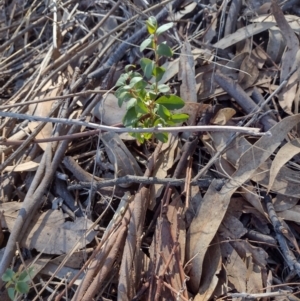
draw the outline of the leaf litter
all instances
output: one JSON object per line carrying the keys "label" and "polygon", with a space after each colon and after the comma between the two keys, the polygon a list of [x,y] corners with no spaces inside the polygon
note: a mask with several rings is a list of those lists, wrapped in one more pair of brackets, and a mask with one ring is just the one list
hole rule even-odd
{"label": "leaf litter", "polygon": [[[299,111],[299,10],[292,0],[281,6],[275,1],[199,1],[82,1],[78,3],[64,0],[50,5],[37,1],[14,1],[0,2],[0,81],[1,181],[0,198],[1,224],[0,275],[10,268],[17,272],[33,267],[34,271],[28,294],[22,300],[154,300],[283,299],[296,300],[300,298],[299,225],[300,218]],[[175,52],[175,57],[161,62],[166,71],[159,84],[171,83],[171,92],[181,96],[187,104],[179,111],[189,115],[189,120],[170,135],[167,143],[154,141],[141,145],[126,134],[106,133],[84,126],[49,122],[48,117],[79,120],[121,128],[125,107],[119,108],[114,93],[117,80],[128,63],[140,68],[140,42],[146,38],[145,21],[151,15],[157,16],[159,26],[171,21],[176,24],[162,36]],[[227,132],[186,132],[185,125],[203,125],[253,127],[272,134],[260,137]],[[42,122],[19,118],[19,113],[44,117]],[[7,291],[2,289],[0,299],[8,301]],[[6,112],[13,113],[15,117],[5,117]]]}

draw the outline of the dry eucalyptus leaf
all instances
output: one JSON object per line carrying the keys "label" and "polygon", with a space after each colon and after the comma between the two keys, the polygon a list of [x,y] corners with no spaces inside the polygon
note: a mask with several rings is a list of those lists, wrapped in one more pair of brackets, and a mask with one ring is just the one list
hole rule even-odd
{"label": "dry eucalyptus leaf", "polygon": [[299,199],[299,198],[277,194],[277,196],[271,201],[273,201],[274,209],[277,211],[275,212],[284,211],[290,209],[291,209],[298,203]]}
{"label": "dry eucalyptus leaf", "polygon": [[[285,17],[280,7],[276,2],[272,1],[272,11],[275,18],[278,26],[282,32],[287,45],[286,49],[281,61],[282,65],[280,77],[280,81],[283,82],[294,68],[300,68],[300,56],[297,54],[299,50],[299,41],[293,30],[290,26]],[[280,105],[287,114],[292,114],[292,106],[294,102],[298,87],[299,79],[296,71],[289,79],[287,84],[282,88],[278,94],[279,102]]]}
{"label": "dry eucalyptus leaf", "polygon": [[106,94],[108,95],[103,96],[103,100],[96,105],[93,111],[93,115],[103,122],[103,124],[110,126],[122,123],[123,118],[126,112],[126,105],[124,104],[120,108],[118,104],[118,99],[111,93]]}
{"label": "dry eucalyptus leaf", "polygon": [[193,301],[206,301],[210,300],[219,281],[218,275],[222,268],[222,260],[220,248],[220,242],[217,235],[212,241],[211,245],[208,249],[204,262],[203,267],[203,279],[200,286],[199,291]]}
{"label": "dry eucalyptus leaf", "polygon": [[235,32],[231,34],[226,36],[213,45],[216,48],[224,49],[228,47],[236,44],[236,43],[241,41],[247,38],[249,38],[253,36],[270,28],[275,25],[274,22],[261,22],[263,23],[259,23],[251,24],[249,25],[239,29]]}
{"label": "dry eucalyptus leaf", "polygon": [[268,188],[268,192],[269,192],[274,183],[274,181],[281,168],[291,159],[300,152],[300,139],[296,139],[294,140],[289,142],[282,146],[281,148],[276,155],[272,162],[272,165],[270,171],[269,183]]}
{"label": "dry eucalyptus leaf", "polygon": [[[60,74],[55,82],[51,78],[49,81],[38,94],[35,100],[37,100],[49,97],[55,97],[61,94],[64,85],[67,81],[66,76]],[[35,104],[31,104],[29,107],[29,114],[44,117],[48,116],[52,108],[52,106],[55,100],[51,100],[53,101],[42,102]],[[35,138],[38,139],[43,139],[51,137],[53,128],[52,123],[47,122],[45,125]],[[31,121],[28,126],[33,133],[34,129],[42,122]],[[39,145],[44,151],[49,143],[39,143]]]}
{"label": "dry eucalyptus leaf", "polygon": [[[163,148],[158,156],[153,173],[153,177],[154,176],[158,178],[166,178],[167,175],[169,170],[173,165],[174,163],[174,159],[177,153],[178,149],[178,137],[174,136],[175,135],[170,134],[166,143],[164,143]],[[156,198],[158,198],[161,194],[165,186],[160,184],[155,184],[150,186],[150,203],[149,205],[151,209],[153,209],[156,203]]]}
{"label": "dry eucalyptus leaf", "polygon": [[194,102],[192,103],[197,103],[197,95],[195,75],[195,70],[193,54],[192,55],[190,43],[186,41],[183,45],[179,61],[179,66],[178,79],[182,81],[181,85],[180,86],[180,97],[185,101]]}
{"label": "dry eucalyptus leaf", "polygon": [[40,156],[35,159],[34,160],[22,163],[12,166],[7,166],[4,170],[4,171],[11,172],[18,172],[33,171],[37,170],[38,167],[40,163],[42,156]]}
{"label": "dry eucalyptus leaf", "polygon": [[221,125],[225,125],[236,113],[236,111],[234,109],[230,108],[224,108],[220,110],[219,110],[213,118],[212,123],[212,124]]}
{"label": "dry eucalyptus leaf", "polygon": [[[25,247],[29,249],[35,249],[39,252],[42,252],[46,254],[54,254],[59,255],[68,253],[79,240],[79,249],[82,248],[93,240],[96,234],[96,231],[92,231],[88,236],[84,238],[85,231],[91,226],[92,222],[84,218],[78,218],[73,222],[66,222],[62,212],[58,210],[48,210],[40,215],[36,215],[34,221],[33,219],[20,244],[21,247]],[[1,204],[0,209],[4,211],[4,217],[1,221],[4,228],[8,228],[11,233],[12,230],[19,211],[22,207],[22,203],[12,202],[10,203]]]}
{"label": "dry eucalyptus leaf", "polygon": [[269,66],[273,65],[273,61],[277,64],[279,63],[283,55],[285,46],[286,44],[284,40],[283,36],[280,30],[276,27],[273,27],[269,29],[269,38],[268,42],[267,49],[266,51],[269,57],[267,59],[267,63]]}

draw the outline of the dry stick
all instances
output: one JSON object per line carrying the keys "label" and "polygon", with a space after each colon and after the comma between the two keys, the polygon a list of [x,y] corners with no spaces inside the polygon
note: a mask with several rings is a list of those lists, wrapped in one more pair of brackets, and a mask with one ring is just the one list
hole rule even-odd
{"label": "dry stick", "polygon": [[[192,181],[192,185],[195,182],[202,176],[206,173],[215,162],[222,154],[233,141],[238,137],[238,133],[234,133],[227,141],[221,149],[215,153],[215,154],[210,160],[199,172],[194,178]],[[290,72],[286,78],[277,88],[259,107],[255,107],[254,115],[252,117],[245,125],[246,126],[250,126],[256,119],[257,114],[262,111],[265,105],[269,103],[272,98],[286,85],[289,79],[296,70],[297,69],[295,69]],[[229,94],[229,91],[225,91],[228,92]]]}
{"label": "dry stick", "polygon": [[201,132],[203,131],[208,132],[212,131],[225,132],[236,132],[243,133],[248,135],[259,136],[270,135],[270,132],[258,132],[261,130],[258,128],[243,127],[233,126],[201,126],[167,127],[138,128],[122,128],[110,126],[100,125],[75,119],[57,118],[35,116],[25,114],[21,114],[8,112],[0,112],[0,116],[5,117],[9,117],[33,121],[38,121],[58,123],[63,124],[70,125],[74,125],[88,127],[106,131],[121,133],[151,133],[170,132],[168,133],[176,132]]}
{"label": "dry stick", "polygon": [[[176,294],[178,294],[178,292],[170,285],[166,282],[164,281],[162,281],[162,284],[166,287],[171,291]],[[185,301],[189,301],[189,299],[184,297],[185,296],[180,295],[180,298]],[[157,275],[156,278],[158,278]]]}
{"label": "dry stick", "polygon": [[[102,284],[109,272],[118,255],[122,249],[125,244],[126,235],[127,231],[127,227],[130,217],[128,216],[123,218],[119,233],[113,244],[112,249],[103,266],[104,267],[98,265],[98,271],[89,287],[88,287],[86,292],[81,300],[83,301],[88,301],[93,299],[93,298],[101,288]],[[133,209],[132,207],[130,211],[134,210]],[[81,299],[74,299],[76,300],[80,300]]]}
{"label": "dry stick", "polygon": [[133,198],[130,193],[126,193],[121,200],[117,209],[114,215],[106,229],[101,240],[101,246],[104,242],[103,250],[97,247],[98,251],[95,257],[90,264],[87,272],[79,287],[78,287],[72,300],[81,300],[97,272],[99,272],[99,268],[107,256],[108,252],[112,247],[115,241],[111,236],[114,230],[120,223],[124,222],[123,219],[129,221],[131,213],[131,210],[127,210]]}
{"label": "dry stick", "polygon": [[12,37],[5,43],[0,46],[0,52],[2,51],[12,43],[22,36],[23,35],[28,31],[34,28],[39,24],[46,21],[47,19],[52,13],[48,13],[47,15],[43,16],[38,20],[32,23],[27,27],[18,33],[16,36]]}
{"label": "dry stick", "polygon": [[277,240],[279,244],[285,259],[291,271],[296,271],[299,276],[300,276],[300,264],[297,260],[297,259],[293,253],[289,248],[288,244],[285,237],[283,233],[283,231],[287,231],[287,230],[282,224],[277,216],[271,197],[269,195],[265,195],[264,197],[264,201],[271,221],[273,226],[276,233]]}
{"label": "dry stick", "polygon": [[[97,190],[102,188],[121,184],[138,183],[145,185],[158,184],[173,186],[180,186],[185,184],[187,180],[184,178],[180,179],[172,178],[166,178],[148,177],[142,176],[126,175],[126,176],[113,179],[106,180],[101,178],[101,181],[95,182],[92,186],[93,189]],[[204,178],[196,181],[190,184],[190,185],[194,186],[198,186],[202,188],[207,188],[210,184],[213,178]],[[84,188],[91,188],[91,182],[81,182],[77,184],[72,184],[68,186],[68,190],[76,190]]]}
{"label": "dry stick", "polygon": [[118,296],[118,300],[124,300],[125,296],[130,299],[134,298],[135,292],[137,267],[136,261],[138,260],[139,256],[137,255],[140,249],[140,238],[145,217],[146,210],[148,206],[149,198],[149,188],[142,187],[136,194],[133,201],[134,205],[133,211],[129,222],[128,229],[125,246],[123,251],[121,264],[119,273]]}
{"label": "dry stick", "polygon": [[109,91],[106,90],[88,90],[80,92],[74,93],[73,93],[60,96],[50,97],[43,98],[38,100],[30,101],[28,101],[24,103],[19,103],[6,105],[0,106],[0,110],[4,110],[10,108],[23,106],[31,104],[33,104],[50,101],[53,100],[62,100],[73,97],[80,96],[86,96],[89,94],[105,93]]}
{"label": "dry stick", "polygon": [[193,157],[190,157],[188,164],[186,178],[185,188],[184,189],[186,193],[186,197],[185,195],[186,200],[185,205],[186,209],[188,209],[190,204],[190,189],[191,183],[190,185],[192,174],[192,169]]}
{"label": "dry stick", "polygon": [[291,298],[295,296],[291,293],[286,291],[280,290],[276,292],[257,293],[256,294],[242,293],[228,293],[227,297],[232,297],[232,299],[239,298],[237,299],[247,300],[251,300],[267,298],[267,299],[279,296],[286,296],[287,298],[287,300],[300,300],[297,298],[298,299],[293,298]]}
{"label": "dry stick", "polygon": [[[92,130],[84,132],[78,133],[77,133],[70,135],[65,135],[53,137],[46,138],[40,139],[31,139],[30,143],[35,144],[49,142],[60,141],[67,140],[71,140],[81,138],[83,137],[96,135],[100,133],[102,131],[100,130]],[[27,140],[12,140],[0,137],[0,145],[7,145],[5,146],[14,145],[21,145]]]}

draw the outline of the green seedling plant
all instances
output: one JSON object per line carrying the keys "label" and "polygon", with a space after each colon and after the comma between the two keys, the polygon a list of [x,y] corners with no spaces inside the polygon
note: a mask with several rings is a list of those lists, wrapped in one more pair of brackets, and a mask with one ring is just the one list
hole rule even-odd
{"label": "green seedling plant", "polygon": [[[168,84],[161,84],[159,83],[166,71],[163,67],[158,64],[162,57],[173,58],[173,52],[166,42],[158,43],[158,37],[172,27],[174,23],[168,23],[158,27],[157,21],[154,17],[150,17],[146,22],[149,37],[140,44],[140,52],[150,49],[154,52],[154,60],[144,57],[140,61],[140,65],[143,75],[139,72],[135,71],[135,65],[126,65],[125,72],[121,75],[116,84],[117,88],[116,95],[120,107],[126,102],[126,113],[123,118],[123,124],[125,127],[138,128],[154,128],[159,127],[174,126],[187,120],[189,116],[186,114],[171,112],[174,110],[182,108],[185,103],[181,98],[174,94],[170,94],[170,88]],[[163,142],[168,141],[168,133],[131,133],[141,144],[148,140],[155,138]],[[155,80],[150,81],[151,77]]]}
{"label": "green seedling plant", "polygon": [[12,300],[16,300],[17,299],[19,294],[27,294],[29,291],[29,285],[28,283],[33,276],[34,272],[33,267],[29,267],[28,270],[25,270],[21,272],[15,272],[11,269],[7,269],[3,275],[2,274],[2,279],[5,283],[6,281],[6,286],[9,298]]}

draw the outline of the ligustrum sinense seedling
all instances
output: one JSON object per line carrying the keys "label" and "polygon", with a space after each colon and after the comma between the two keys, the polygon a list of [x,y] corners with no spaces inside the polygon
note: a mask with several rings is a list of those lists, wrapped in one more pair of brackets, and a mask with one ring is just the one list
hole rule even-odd
{"label": "ligustrum sinense seedling", "polygon": [[29,292],[29,287],[28,283],[31,278],[32,278],[34,271],[33,272],[33,267],[29,267],[28,271],[26,270],[19,272],[15,273],[13,270],[9,269],[8,268],[2,276],[2,280],[6,282],[6,286],[8,293],[8,295],[12,301],[17,299],[19,294],[25,294]]}
{"label": "ligustrum sinense seedling", "polygon": [[[158,27],[155,17],[151,17],[145,22],[150,36],[140,44],[140,51],[142,52],[146,49],[151,49],[154,53],[154,60],[144,57],[140,60],[140,64],[143,75],[135,70],[135,66],[131,65],[125,66],[125,73],[122,74],[116,84],[117,88],[116,95],[120,108],[125,101],[126,103],[126,113],[123,119],[124,126],[135,128],[146,128],[164,126],[173,126],[188,119],[188,115],[184,114],[172,113],[172,110],[181,109],[184,105],[184,101],[179,97],[170,93],[170,87],[166,84],[159,84],[166,70],[158,64],[161,57],[165,57],[172,58],[173,52],[166,42],[158,43],[158,37],[173,26],[173,23],[168,23]],[[161,141],[166,142],[168,139],[168,133],[130,133],[141,143],[152,138],[156,138]],[[150,81],[151,77],[155,80]]]}

